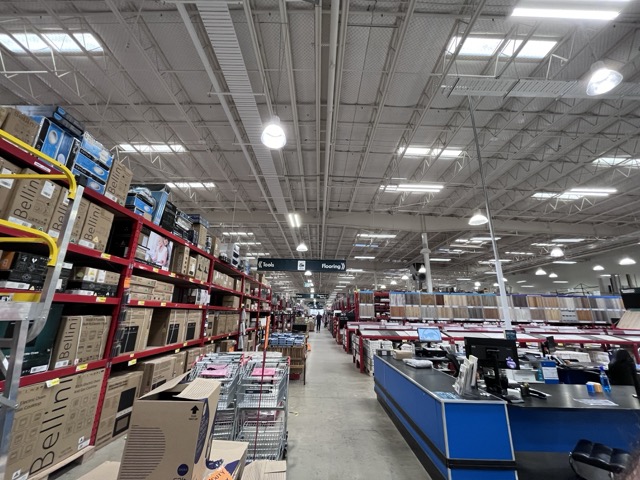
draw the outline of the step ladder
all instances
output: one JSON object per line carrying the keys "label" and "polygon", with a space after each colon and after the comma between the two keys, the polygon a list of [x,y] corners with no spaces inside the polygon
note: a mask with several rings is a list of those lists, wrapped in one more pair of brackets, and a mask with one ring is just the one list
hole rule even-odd
{"label": "step ladder", "polygon": [[11,440],[11,433],[15,412],[19,405],[17,399],[26,344],[37,337],[45,325],[57,286],[72,230],[78,211],[84,188],[78,185],[74,176],[67,167],[4,131],[0,129],[0,137],[41,159],[60,173],[41,174],[37,173],[5,174],[0,173],[0,179],[22,180],[26,179],[49,180],[65,180],[69,183],[67,197],[69,202],[61,231],[56,240],[45,232],[0,219],[0,226],[9,228],[16,232],[16,236],[0,237],[0,245],[5,244],[17,245],[22,244],[43,244],[48,247],[49,255],[45,280],[39,300],[35,302],[8,302],[0,304],[0,322],[15,322],[12,338],[0,339],[0,347],[10,349],[7,356],[0,350],[0,370],[4,376],[4,389],[0,395],[0,478],[4,479]]}

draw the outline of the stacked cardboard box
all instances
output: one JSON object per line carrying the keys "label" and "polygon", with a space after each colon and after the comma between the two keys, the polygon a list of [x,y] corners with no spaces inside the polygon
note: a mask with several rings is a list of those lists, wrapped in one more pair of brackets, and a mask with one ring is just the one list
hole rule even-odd
{"label": "stacked cardboard box", "polygon": [[204,352],[204,347],[195,347],[185,350],[186,354],[185,365],[185,372],[190,370],[192,366],[195,362]]}
{"label": "stacked cardboard box", "polygon": [[172,375],[174,378],[185,373],[186,364],[187,356],[187,351],[181,351],[170,355],[174,360],[174,366]]}
{"label": "stacked cardboard box", "polygon": [[156,280],[148,278],[135,275],[132,275],[130,279],[130,296],[131,300],[153,300],[153,292],[157,282]]}
{"label": "stacked cardboard box", "polygon": [[183,341],[190,341],[200,337],[201,330],[202,326],[202,312],[198,310],[186,310],[186,315],[184,332]]}
{"label": "stacked cardboard box", "polygon": [[240,308],[240,297],[233,295],[226,295],[222,297],[222,302],[221,306],[226,307],[238,309]]}
{"label": "stacked cardboard box", "polygon": [[121,276],[117,273],[90,267],[73,267],[68,283],[68,289],[69,293],[84,294],[104,296],[115,296],[117,292],[117,287]]}
{"label": "stacked cardboard box", "polygon": [[84,363],[101,359],[103,355],[109,327],[111,320],[111,316],[89,315],[79,316],[63,316],[58,330],[51,360],[51,368],[55,369]]}
{"label": "stacked cardboard box", "polygon": [[106,186],[113,163],[113,157],[105,147],[86,131],[81,138],[75,141],[67,161],[67,167],[71,169],[72,173],[85,177],[87,180],[87,187],[92,189],[103,195],[106,193]]}
{"label": "stacked cardboard box", "polygon": [[11,443],[6,467],[5,480],[31,477],[81,450],[89,445],[99,396],[104,376],[104,368],[63,378],[55,386],[42,383],[20,388],[17,400],[19,406],[16,412],[11,437]]}
{"label": "stacked cardboard box", "polygon": [[[114,218],[113,214],[105,209],[87,201],[86,215],[77,240],[79,245],[94,249],[104,253],[106,248]],[[78,225],[80,215],[79,214],[75,225]]]}
{"label": "stacked cardboard box", "polygon": [[142,372],[143,374],[141,382],[141,395],[144,395],[148,393],[152,390],[167,382],[173,378],[174,367],[176,358],[171,355],[161,357],[143,361],[137,363],[135,369]]}
{"label": "stacked cardboard box", "polygon": [[174,251],[171,266],[171,271],[177,273],[184,275],[188,275],[190,257],[189,255],[190,251],[189,247],[185,245],[179,244],[174,248]]}
{"label": "stacked cardboard box", "polygon": [[158,281],[157,280],[151,295],[153,300],[160,301],[171,302],[173,298],[174,288],[174,284]]}
{"label": "stacked cardboard box", "polygon": [[133,178],[133,172],[122,163],[116,161],[112,166],[108,181],[107,182],[105,192],[105,196],[111,200],[123,206],[125,203],[131,182]]}
{"label": "stacked cardboard box", "polygon": [[28,116],[14,109],[7,107],[0,107],[0,129],[14,136],[28,145],[32,145],[34,142],[39,129],[39,124]]}
{"label": "stacked cardboard box", "polygon": [[159,308],[153,311],[148,341],[147,346],[161,346],[170,345],[183,342],[186,319],[186,310],[178,310]]}
{"label": "stacked cardboard box", "polygon": [[48,258],[41,256],[26,253],[11,251],[2,251],[0,258],[0,278],[1,286],[5,288],[13,288],[26,289],[32,286],[37,289],[41,289],[44,283],[46,273]]}
{"label": "stacked cardboard box", "polygon": [[212,283],[221,287],[233,290],[236,289],[236,284],[234,278],[230,276],[218,271],[214,271],[213,274]]}
{"label": "stacked cardboard box", "polygon": [[195,278],[204,282],[208,282],[211,261],[207,257],[197,254],[196,257],[196,267]]}
{"label": "stacked cardboard box", "polygon": [[149,308],[128,308],[125,312],[123,321],[119,323],[114,343],[112,355],[115,356],[124,353],[144,350],[147,346],[152,316],[154,310]]}
{"label": "stacked cardboard box", "polygon": [[238,331],[239,317],[238,313],[217,313],[218,314],[208,316],[208,325],[207,336],[217,336],[225,334],[234,333]]}
{"label": "stacked cardboard box", "polygon": [[120,437],[126,432],[129,427],[132,409],[134,402],[140,395],[140,386],[143,374],[140,370],[130,372],[122,372],[114,374],[108,379],[104,402],[102,409],[96,439],[95,446],[99,448]]}

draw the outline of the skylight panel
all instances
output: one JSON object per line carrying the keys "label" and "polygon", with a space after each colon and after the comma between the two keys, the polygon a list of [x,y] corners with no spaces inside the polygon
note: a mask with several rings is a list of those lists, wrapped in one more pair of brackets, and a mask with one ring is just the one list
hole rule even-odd
{"label": "skylight panel", "polygon": [[593,164],[612,167],[621,166],[631,168],[640,168],[640,159],[635,159],[627,157],[601,157],[594,160]]}
{"label": "skylight panel", "polygon": [[[465,41],[459,53],[459,56],[481,57],[489,57],[494,55],[499,46],[503,43],[504,39],[492,37],[469,36]],[[557,42],[552,40],[529,40],[517,55],[517,58],[530,59],[540,59],[546,57],[549,52],[554,48]],[[509,58],[514,55],[524,40],[515,40],[509,40],[504,46],[500,52],[500,56]],[[447,51],[450,55],[454,53],[462,37],[456,36],[450,42]]]}
{"label": "skylight panel", "polygon": [[214,188],[215,184],[211,182],[168,182],[167,185],[171,188],[193,188],[197,189]]}
{"label": "skylight panel", "polygon": [[154,144],[132,144],[124,143],[119,145],[120,149],[125,152],[154,153],[179,153],[184,152],[187,150],[183,145],[174,143],[166,144],[160,144],[162,143]]}
{"label": "skylight panel", "polygon": [[98,53],[104,50],[96,38],[90,33],[78,33],[70,34],[59,32],[61,33],[46,33],[42,34],[28,33],[0,34],[0,44],[13,53],[22,54],[30,53],[37,54],[47,54],[52,52],[65,53],[84,53],[83,49],[90,53]]}

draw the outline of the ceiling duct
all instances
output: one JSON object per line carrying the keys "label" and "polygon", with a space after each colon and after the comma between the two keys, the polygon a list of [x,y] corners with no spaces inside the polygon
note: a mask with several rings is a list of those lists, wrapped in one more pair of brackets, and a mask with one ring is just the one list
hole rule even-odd
{"label": "ceiling duct", "polygon": [[271,151],[261,143],[261,136],[264,125],[259,112],[235,29],[227,4],[223,2],[209,2],[205,3],[197,3],[197,8],[229,90],[230,94],[247,136],[276,210],[280,214],[285,215],[288,211],[282,189],[272,156]]}

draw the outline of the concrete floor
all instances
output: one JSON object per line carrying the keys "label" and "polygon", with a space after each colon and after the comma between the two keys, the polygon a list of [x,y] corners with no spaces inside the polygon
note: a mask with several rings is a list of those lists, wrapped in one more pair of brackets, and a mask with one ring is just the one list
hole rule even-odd
{"label": "concrete floor", "polygon": [[[311,352],[307,361],[307,383],[304,387],[301,381],[291,381],[290,386],[289,415],[288,480],[323,480],[337,478],[352,480],[367,479],[430,480],[429,476],[375,398],[372,378],[357,371],[350,358],[336,343],[326,329],[310,335]],[[119,461],[124,445],[123,438],[97,451],[93,458],[82,465],[66,468],[51,476],[49,480],[74,480],[106,461]]]}

